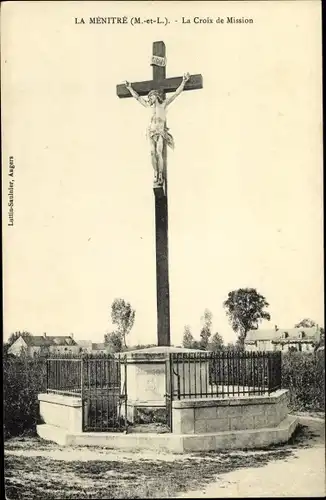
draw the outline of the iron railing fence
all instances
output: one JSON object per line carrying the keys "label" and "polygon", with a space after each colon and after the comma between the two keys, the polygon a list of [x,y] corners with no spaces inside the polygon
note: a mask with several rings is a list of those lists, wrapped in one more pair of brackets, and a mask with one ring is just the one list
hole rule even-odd
{"label": "iron railing fence", "polygon": [[66,354],[50,355],[46,360],[46,388],[48,393],[52,393],[70,396],[82,396],[82,363],[83,359],[81,355]]}
{"label": "iron railing fence", "polygon": [[173,367],[173,386],[172,391],[173,399],[195,398],[269,394],[281,388],[281,352],[204,352],[202,353],[172,353],[170,362]]}
{"label": "iron railing fence", "polygon": [[[172,353],[167,356],[165,372],[166,382],[166,404],[168,423],[172,429],[172,401],[177,399],[217,397],[238,397],[242,395],[260,395],[269,394],[281,388],[281,352],[221,352],[215,353],[202,351],[202,353]],[[125,355],[97,354],[57,355],[49,357],[46,362],[46,384],[47,392],[82,398],[83,414],[83,431],[121,431],[127,429],[127,364]]]}
{"label": "iron railing fence", "polygon": [[127,412],[127,396],[126,392],[127,374],[125,356],[102,353],[66,355],[55,355],[47,358],[46,383],[47,392],[67,396],[73,396],[82,398],[83,414],[83,431],[124,431],[128,422],[124,416]]}
{"label": "iron railing fence", "polygon": [[83,375],[82,379],[83,387],[82,393],[85,406],[83,427],[85,431],[114,431],[119,432],[127,429],[127,395],[126,391],[127,375],[127,366],[125,360],[125,356],[121,355],[101,354],[102,355],[95,354],[84,357],[83,362]]}

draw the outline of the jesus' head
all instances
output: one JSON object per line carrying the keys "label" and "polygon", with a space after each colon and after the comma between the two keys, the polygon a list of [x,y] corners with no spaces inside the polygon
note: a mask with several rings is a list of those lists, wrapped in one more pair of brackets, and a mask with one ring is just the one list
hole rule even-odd
{"label": "jesus' head", "polygon": [[154,104],[158,101],[161,105],[163,102],[163,97],[161,92],[157,90],[153,90],[149,92],[148,97],[148,101],[150,105],[151,106],[156,105]]}

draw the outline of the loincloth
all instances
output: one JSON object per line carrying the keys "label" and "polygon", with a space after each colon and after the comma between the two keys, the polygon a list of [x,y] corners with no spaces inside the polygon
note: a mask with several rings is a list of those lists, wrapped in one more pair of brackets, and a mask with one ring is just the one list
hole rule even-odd
{"label": "loincloth", "polygon": [[150,129],[150,127],[147,131],[147,135],[150,140],[152,140],[156,141],[161,136],[166,143],[171,149],[174,149],[174,145],[175,146],[173,137],[167,128],[161,130],[155,129]]}

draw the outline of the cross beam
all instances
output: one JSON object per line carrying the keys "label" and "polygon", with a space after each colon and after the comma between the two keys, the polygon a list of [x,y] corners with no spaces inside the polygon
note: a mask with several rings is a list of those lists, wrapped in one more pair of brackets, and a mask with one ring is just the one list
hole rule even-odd
{"label": "cross beam", "polygon": [[[165,58],[166,52],[164,41],[153,42],[152,68],[153,66],[153,79],[146,81],[132,83],[132,86],[139,95],[143,96],[148,94],[152,90],[160,90],[166,93],[174,92],[178,88],[182,81],[182,77],[178,77],[166,78],[166,62]],[[185,86],[184,91],[190,90],[203,89],[203,84],[202,75],[198,74],[195,75],[191,75]],[[117,94],[119,98],[125,98],[132,97],[129,91],[124,84],[118,84],[116,88]],[[164,64],[161,66],[155,63],[155,61]],[[155,58],[159,58],[156,61]]]}
{"label": "cross beam", "polygon": [[[170,93],[175,91],[179,86],[182,82],[182,77],[173,77],[171,78],[167,78],[162,81],[158,81],[152,80],[145,81],[132,83],[133,88],[139,95],[143,96],[147,95],[152,90],[161,90],[166,93]],[[201,74],[192,75],[185,86],[184,91],[191,90],[201,89],[203,87],[202,76]],[[132,97],[128,89],[122,83],[117,86],[117,93],[118,97],[123,98]]]}
{"label": "cross beam", "polygon": [[[170,346],[170,310],[169,287],[168,244],[168,208],[167,185],[167,154],[166,145],[164,145],[163,153],[164,163],[164,181],[165,185],[163,189],[154,185],[155,205],[156,250],[156,277],[157,299],[157,337],[158,345]],[[182,77],[178,77],[166,78],[166,51],[164,42],[158,41],[153,43],[152,62],[153,79],[151,80],[133,83],[131,85],[138,94],[142,96],[147,95],[152,90],[160,90],[163,94],[165,99],[165,94],[176,91],[182,81]],[[199,73],[195,75],[191,75],[185,86],[184,91],[191,90],[201,89],[203,85],[202,77]],[[118,98],[128,98],[132,96],[126,86],[119,84],[116,88]]]}

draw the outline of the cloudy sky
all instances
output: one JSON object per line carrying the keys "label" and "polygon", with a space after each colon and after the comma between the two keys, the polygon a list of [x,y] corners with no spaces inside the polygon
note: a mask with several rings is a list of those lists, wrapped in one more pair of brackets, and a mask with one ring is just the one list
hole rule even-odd
{"label": "cloudy sky", "polygon": [[[124,297],[136,310],[136,321],[130,337],[130,344],[156,342],[156,320],[154,204],[151,167],[145,133],[149,118],[148,111],[132,99],[118,99],[115,85],[125,80],[136,81],[151,79],[150,59],[153,40],[164,40],[167,47],[167,76],[180,76],[185,72],[203,74],[204,89],[184,93],[171,105],[168,122],[176,144],[175,152],[168,152],[171,336],[172,344],[180,344],[185,323],[190,325],[195,336],[199,332],[200,318],[206,307],[213,312],[215,328],[229,341],[235,338],[221,305],[228,292],[239,287],[254,287],[270,301],[271,326],[290,327],[305,316],[323,324],[321,55],[320,2],[296,2],[123,2],[11,2],[2,7],[3,96],[4,144],[3,148],[5,339],[12,331],[26,329],[35,334],[75,334],[75,338],[101,340],[110,326],[110,305],[115,297]],[[8,156],[14,156],[14,227],[7,227]],[[215,18],[232,16],[253,18],[253,24],[193,24],[194,16]],[[128,24],[88,24],[89,17],[128,16]],[[146,23],[133,27],[129,21],[134,15],[149,19],[161,16],[171,22],[166,26]],[[75,24],[75,18],[85,18],[85,24]],[[191,19],[191,24],[182,24],[182,16]]]}

